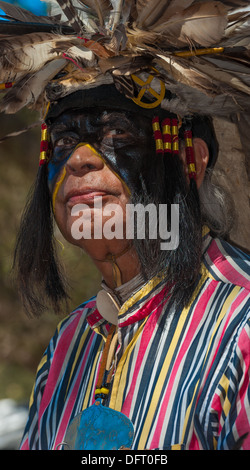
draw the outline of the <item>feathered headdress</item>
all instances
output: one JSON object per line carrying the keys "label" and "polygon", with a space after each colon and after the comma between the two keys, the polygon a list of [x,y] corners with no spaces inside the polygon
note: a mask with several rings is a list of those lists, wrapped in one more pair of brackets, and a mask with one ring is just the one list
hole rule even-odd
{"label": "feathered headdress", "polygon": [[[121,93],[143,106],[147,103],[159,105],[163,108],[180,116],[196,113],[209,115],[222,122],[222,138],[223,134],[223,122],[231,122],[238,128],[246,159],[244,180],[250,179],[250,152],[248,147],[250,104],[250,15],[249,0],[222,0],[218,1],[192,0],[65,0],[50,0],[50,15],[45,17],[38,16],[0,0],[0,6],[4,11],[9,21],[2,21],[0,27],[0,86],[6,93],[0,103],[0,110],[6,113],[14,113],[26,106],[43,111],[49,102],[53,102],[76,91],[113,83]],[[163,93],[161,87],[162,82],[171,93],[169,100]]]}
{"label": "feathered headdress", "polygon": [[250,10],[245,8],[250,4],[247,0],[224,0],[220,1],[174,0],[90,0],[51,0],[51,16],[45,17],[38,16],[0,0],[0,6],[11,21],[1,23],[0,48],[0,82],[6,87],[13,83],[12,89],[7,92],[1,104],[1,110],[7,113],[13,113],[25,106],[41,108],[46,100],[55,100],[82,88],[92,87],[104,83],[115,83],[118,88],[130,97],[134,97],[135,89],[140,85],[133,80],[133,75],[151,68],[165,82],[166,86],[175,96],[174,100],[162,102],[161,106],[181,115],[194,112],[219,116],[227,116],[231,114],[243,114],[248,111],[250,102],[250,79],[249,70],[250,48]]}

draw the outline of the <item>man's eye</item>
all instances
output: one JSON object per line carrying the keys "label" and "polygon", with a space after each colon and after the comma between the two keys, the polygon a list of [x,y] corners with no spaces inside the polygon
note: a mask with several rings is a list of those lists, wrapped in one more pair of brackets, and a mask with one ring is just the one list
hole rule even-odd
{"label": "man's eye", "polygon": [[74,146],[74,145],[76,146],[79,140],[78,138],[70,136],[65,136],[58,139],[56,140],[54,144],[54,147],[65,147],[65,148]]}
{"label": "man's eye", "polygon": [[104,133],[106,138],[109,138],[118,136],[123,137],[127,137],[128,134],[127,133],[124,129],[120,128],[116,128],[112,129],[106,129]]}

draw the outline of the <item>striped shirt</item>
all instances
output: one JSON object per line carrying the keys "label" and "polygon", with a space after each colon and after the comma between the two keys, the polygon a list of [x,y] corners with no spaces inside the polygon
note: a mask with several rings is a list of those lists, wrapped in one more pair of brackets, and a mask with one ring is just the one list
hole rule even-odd
{"label": "striped shirt", "polygon": [[[132,449],[150,449],[225,450],[237,448],[250,449],[250,389],[249,385],[250,369],[250,257],[220,239],[212,239],[208,232],[204,240],[204,253],[199,282],[188,307],[180,311],[168,308],[163,281],[156,277],[151,280],[121,306],[118,321],[118,347],[116,353],[116,367],[110,395],[109,407],[125,414],[132,421],[135,431]],[[102,318],[96,307],[95,297],[79,307],[60,323],[39,365],[30,403],[30,412],[23,439],[21,449],[55,449],[63,442],[66,431],[73,417],[94,403],[94,394],[104,345],[110,325]]]}

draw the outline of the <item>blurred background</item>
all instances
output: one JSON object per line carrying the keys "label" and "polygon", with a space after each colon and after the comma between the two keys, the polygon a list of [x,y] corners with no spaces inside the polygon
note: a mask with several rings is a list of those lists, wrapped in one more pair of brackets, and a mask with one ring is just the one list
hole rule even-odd
{"label": "blurred background", "polygon": [[[61,319],[50,311],[39,319],[27,318],[17,294],[11,271],[16,236],[22,211],[24,207],[27,195],[33,183],[38,168],[40,147],[40,126],[19,136],[7,140],[0,145],[0,449],[6,448],[15,449],[18,445],[27,417],[27,407],[37,367],[41,357],[55,329]],[[88,298],[95,294],[100,285],[100,276],[95,267],[86,255],[76,248],[68,244],[58,232],[55,237],[64,245],[59,244],[59,251],[71,285],[71,310]],[[38,113],[25,110],[13,116],[0,114],[0,139],[7,134],[23,128],[37,121],[39,117]],[[37,0],[22,0],[7,2],[27,8],[37,14],[46,14],[46,4]]]}
{"label": "blurred background", "polygon": [[[29,398],[32,388],[38,363],[61,318],[49,312],[39,319],[31,319],[27,317],[20,303],[11,271],[16,236],[22,211],[24,207],[27,195],[32,185],[38,168],[40,145],[40,130],[39,126],[28,132],[0,143],[0,291],[0,449],[17,449],[20,441],[27,418]],[[242,152],[238,134],[234,126],[221,123],[218,119],[214,121],[216,130],[220,130],[218,137],[221,143],[220,156],[216,165],[216,181],[226,187],[236,202],[236,212],[235,225],[231,239],[246,251],[249,251],[250,229],[250,211],[249,207],[250,193],[250,162],[246,161],[245,156]],[[57,231],[55,236],[58,240],[59,252],[72,287],[70,311],[96,293],[100,285],[100,275],[88,257],[78,249],[68,244]],[[0,115],[0,139],[7,134],[23,128],[37,121],[40,117],[37,113],[25,110],[15,115]],[[36,14],[46,15],[46,4],[38,0],[7,1],[30,10]]]}

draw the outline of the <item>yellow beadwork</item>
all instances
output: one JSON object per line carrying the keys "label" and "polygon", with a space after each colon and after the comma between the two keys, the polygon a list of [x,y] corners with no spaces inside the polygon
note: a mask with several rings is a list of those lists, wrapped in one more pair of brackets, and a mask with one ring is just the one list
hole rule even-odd
{"label": "yellow beadwork", "polygon": [[95,395],[102,394],[108,395],[109,393],[109,389],[105,387],[100,388],[95,390]]}
{"label": "yellow beadwork", "polygon": [[190,173],[195,173],[196,172],[196,168],[194,163],[192,163],[188,165],[189,174]]}
{"label": "yellow beadwork", "polygon": [[192,139],[190,138],[186,138],[185,141],[186,146],[188,147],[192,147],[193,145]]}

